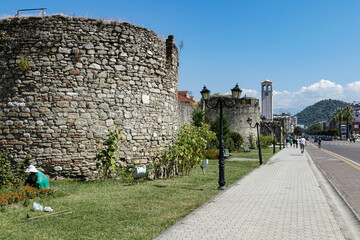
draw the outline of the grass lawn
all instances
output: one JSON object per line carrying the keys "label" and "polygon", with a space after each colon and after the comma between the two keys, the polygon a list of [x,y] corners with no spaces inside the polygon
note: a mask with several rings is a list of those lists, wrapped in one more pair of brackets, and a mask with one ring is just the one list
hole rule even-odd
{"label": "grass lawn", "polygon": [[[251,152],[233,152],[231,157],[238,158],[258,159],[259,159],[259,154],[257,149],[252,149]],[[265,163],[273,154],[273,148],[271,147],[272,148],[261,149],[262,154],[262,158]],[[278,147],[276,147],[276,152],[280,151]]]}
{"label": "grass lawn", "polygon": [[[32,203],[29,207],[17,206],[8,206],[5,212],[0,212],[0,239],[152,239],[163,231],[210,199],[218,193],[218,160],[210,160],[208,165],[205,169],[207,175],[204,175],[199,167],[193,170],[190,176],[180,177],[165,180],[143,181],[140,185],[128,184],[118,181],[110,181],[106,182],[92,181],[83,182],[75,181],[56,181],[50,183],[57,196],[46,199],[36,199],[31,202],[37,202],[44,206],[51,206],[55,212],[65,210],[71,211],[72,214],[53,216],[28,221],[22,220],[28,214],[32,217],[42,215],[47,213],[32,211]],[[225,175],[228,186],[259,166],[258,163],[249,161],[244,162],[236,161],[232,162],[226,161]],[[248,155],[258,152],[253,151]]]}

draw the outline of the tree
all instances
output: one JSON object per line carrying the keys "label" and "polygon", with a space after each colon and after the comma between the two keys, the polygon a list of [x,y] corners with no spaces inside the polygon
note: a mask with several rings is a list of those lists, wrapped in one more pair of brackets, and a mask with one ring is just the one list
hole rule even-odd
{"label": "tree", "polygon": [[312,134],[317,134],[315,133],[322,130],[322,125],[318,122],[314,122],[313,124],[306,129],[306,133],[314,135]]}
{"label": "tree", "polygon": [[205,115],[204,111],[203,111],[199,109],[194,109],[192,113],[193,126],[194,125],[198,127],[199,127],[203,124],[205,124]]}
{"label": "tree", "polygon": [[343,120],[346,121],[346,138],[350,137],[349,136],[349,121],[353,121],[354,119],[354,111],[352,107],[348,106],[347,106],[343,108],[342,111]]}
{"label": "tree", "polygon": [[348,103],[342,101],[329,99],[327,100],[322,100],[312,105],[307,107],[300,112],[294,115],[298,117],[298,123],[305,124],[303,125],[310,126],[315,121],[327,121],[331,119],[331,115],[337,110],[335,109],[348,105]]}
{"label": "tree", "polygon": [[[223,134],[224,140],[229,132],[230,134],[230,128],[229,121],[227,115],[224,114],[223,117]],[[212,125],[211,128],[211,130],[215,132],[217,137],[219,140],[220,142],[220,117],[218,117]]]}
{"label": "tree", "polygon": [[343,119],[342,110],[342,108],[337,108],[337,110],[333,113],[331,118],[332,120],[335,124],[339,123],[341,129],[341,123]]}
{"label": "tree", "polygon": [[296,126],[294,130],[294,134],[298,136],[301,136],[303,132],[301,128],[298,126]]}

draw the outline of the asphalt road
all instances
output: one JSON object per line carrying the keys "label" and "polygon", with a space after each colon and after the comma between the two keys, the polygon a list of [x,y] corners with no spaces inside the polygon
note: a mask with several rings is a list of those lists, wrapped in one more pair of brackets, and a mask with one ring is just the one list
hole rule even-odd
{"label": "asphalt road", "polygon": [[[318,167],[324,174],[340,195],[350,207],[360,222],[360,148],[360,142],[351,143],[346,141],[322,141],[322,149],[317,149],[317,143],[311,146],[309,145],[306,147],[306,151],[310,156]],[[310,143],[314,143],[312,139]]]}
{"label": "asphalt road", "polygon": [[[322,141],[322,148],[326,150],[328,150],[334,153],[335,153],[360,164],[360,142],[354,142],[356,143],[345,141],[336,140],[332,141]],[[312,138],[310,143],[314,143]],[[317,146],[317,143],[314,144]]]}

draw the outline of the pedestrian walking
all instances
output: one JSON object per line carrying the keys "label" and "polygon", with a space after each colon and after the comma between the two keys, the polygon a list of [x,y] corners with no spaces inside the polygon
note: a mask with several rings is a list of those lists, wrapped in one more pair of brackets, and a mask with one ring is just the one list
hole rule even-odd
{"label": "pedestrian walking", "polygon": [[300,138],[297,138],[296,141],[296,147],[297,149],[300,143]]}
{"label": "pedestrian walking", "polygon": [[318,148],[321,149],[321,141],[322,143],[321,137],[319,137],[318,144]]}
{"label": "pedestrian walking", "polygon": [[286,138],[286,146],[288,149],[289,145],[289,140],[290,139]]}
{"label": "pedestrian walking", "polygon": [[290,138],[290,147],[294,146],[293,145],[293,140],[294,139]]}
{"label": "pedestrian walking", "polygon": [[305,149],[306,141],[304,137],[303,136],[300,140],[300,147],[301,153],[303,153]]}

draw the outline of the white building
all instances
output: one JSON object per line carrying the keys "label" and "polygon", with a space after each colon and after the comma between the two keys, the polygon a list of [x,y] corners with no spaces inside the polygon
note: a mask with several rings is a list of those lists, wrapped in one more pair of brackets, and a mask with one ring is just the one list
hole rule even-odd
{"label": "white building", "polygon": [[262,117],[266,117],[264,118],[268,121],[273,121],[273,88],[272,81],[268,80],[266,80],[261,83],[261,105]]}

